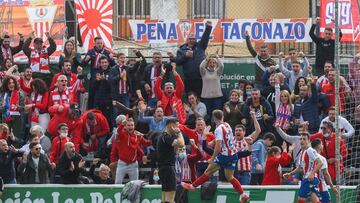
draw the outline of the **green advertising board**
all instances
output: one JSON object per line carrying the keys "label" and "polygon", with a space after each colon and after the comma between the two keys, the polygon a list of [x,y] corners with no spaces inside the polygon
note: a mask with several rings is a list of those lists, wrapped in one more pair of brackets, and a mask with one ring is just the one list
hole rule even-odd
{"label": "green advertising board", "polygon": [[222,89],[226,90],[230,90],[234,88],[238,88],[238,81],[241,79],[245,79],[249,81],[254,81],[255,79],[255,66],[254,64],[236,63],[225,63],[224,66],[224,72],[222,76],[221,77],[221,81]]}
{"label": "green advertising board", "polygon": [[[0,201],[0,203],[131,203],[127,200],[121,200],[121,196],[122,186],[110,185],[25,185],[7,185],[5,188],[4,193]],[[245,186],[245,191],[250,194],[250,203],[288,203],[297,202],[297,194],[298,186]],[[193,193],[189,193],[189,203],[232,203],[239,202],[239,194],[233,189],[231,185],[220,185],[218,188],[213,200],[207,201],[200,200],[200,190],[198,189]],[[141,199],[140,203],[161,203],[161,191],[160,186],[146,186],[141,191]],[[346,203],[356,202],[356,187],[346,186],[341,187],[341,194]]]}

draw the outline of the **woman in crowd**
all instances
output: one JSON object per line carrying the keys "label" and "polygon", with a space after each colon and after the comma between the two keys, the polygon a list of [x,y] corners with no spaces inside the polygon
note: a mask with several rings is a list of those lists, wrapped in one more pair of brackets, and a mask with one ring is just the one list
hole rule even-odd
{"label": "woman in crowd", "polygon": [[307,85],[307,79],[304,77],[300,77],[296,80],[294,89],[291,95],[291,99],[292,103],[296,103],[295,102],[299,97],[300,87],[304,85]]}
{"label": "woman in crowd", "polygon": [[246,84],[245,83],[245,87],[243,95],[243,100],[241,101],[246,102],[247,99],[250,98],[251,98],[251,94],[253,87],[254,89],[254,84],[250,82]]}
{"label": "woman in crowd", "polygon": [[3,81],[1,89],[0,100],[0,109],[2,113],[2,122],[7,123],[10,129],[19,140],[24,140],[24,134],[21,128],[21,114],[23,113],[25,104],[24,99],[23,93],[19,89],[19,85],[17,82],[16,78],[11,76],[7,76]]}
{"label": "woman in crowd", "polygon": [[18,70],[18,66],[13,64],[12,60],[8,58],[6,59],[5,60],[4,67],[1,67],[0,72],[0,78],[1,82],[3,80],[5,76],[14,76],[17,80],[20,74]]}
{"label": "woman in crowd", "polygon": [[47,110],[48,105],[49,95],[48,89],[46,83],[41,79],[36,78],[31,83],[32,94],[30,95],[31,103],[25,106],[25,110],[29,110],[31,118],[30,117],[31,122],[31,126],[37,125],[41,126],[44,132],[46,132],[50,118],[50,116]]}
{"label": "woman in crowd", "polygon": [[242,111],[243,109],[243,102],[241,102],[240,98],[241,94],[240,94],[239,90],[234,89],[230,91],[230,100],[224,104],[223,113],[224,111],[224,119],[228,124],[234,128],[236,125],[242,123],[240,124],[246,125],[246,121],[245,116]]}
{"label": "woman in crowd", "polygon": [[266,159],[264,175],[262,183],[262,185],[281,185],[281,176],[282,178],[281,171],[281,167],[290,165],[292,159],[291,155],[293,150],[293,146],[289,147],[289,152],[287,152],[287,144],[284,142],[282,146],[282,152],[281,154],[281,149],[277,146],[272,146],[269,151],[267,159]]}
{"label": "woman in crowd", "polygon": [[65,42],[64,47],[65,47],[63,53],[61,53],[59,60],[59,69],[61,70],[63,65],[64,59],[68,59],[72,61],[72,66],[71,71],[76,74],[77,72],[77,68],[80,64],[81,60],[81,56],[80,53],[76,52],[75,49],[75,44],[73,40],[69,40]]}
{"label": "woman in crowd", "polygon": [[185,111],[187,119],[186,122],[187,125],[192,128],[195,128],[195,124],[196,118],[200,117],[205,118],[205,117],[207,114],[207,109],[205,104],[199,100],[199,99],[195,92],[190,91],[188,94],[188,104],[185,103],[184,106]]}
{"label": "woman in crowd", "polygon": [[216,109],[222,109],[222,105],[223,95],[221,88],[220,80],[220,76],[223,74],[224,66],[222,59],[218,58],[220,57],[216,55],[212,55],[204,59],[200,65],[200,72],[202,79],[202,83],[204,88],[202,88],[201,97],[207,108],[207,115],[211,115],[212,111]]}

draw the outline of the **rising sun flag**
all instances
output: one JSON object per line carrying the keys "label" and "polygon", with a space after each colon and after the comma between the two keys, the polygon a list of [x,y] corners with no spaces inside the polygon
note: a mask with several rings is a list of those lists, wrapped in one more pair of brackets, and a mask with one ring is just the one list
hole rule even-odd
{"label": "rising sun flag", "polygon": [[98,36],[102,38],[104,42],[104,46],[111,49],[112,37],[112,19],[113,15],[112,6],[112,0],[75,0],[76,7],[76,11],[79,25],[81,37],[84,44],[86,51],[90,49],[94,46],[94,38]]}

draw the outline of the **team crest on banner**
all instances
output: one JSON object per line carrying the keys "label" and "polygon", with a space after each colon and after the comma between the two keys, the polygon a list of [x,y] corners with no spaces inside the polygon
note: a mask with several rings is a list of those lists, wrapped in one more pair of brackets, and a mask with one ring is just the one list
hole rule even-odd
{"label": "team crest on banner", "polygon": [[79,26],[82,40],[84,44],[86,51],[90,49],[94,46],[94,38],[98,36],[102,38],[104,42],[104,46],[108,48],[112,48],[112,25],[113,21],[112,19],[113,15],[112,6],[112,0],[75,0],[77,19],[78,17]]}
{"label": "team crest on banner", "polygon": [[50,31],[51,27],[53,23],[54,19],[57,9],[57,5],[52,5],[52,1],[38,1],[32,0],[29,7],[26,7],[26,11],[28,16],[29,21],[33,31],[35,31],[36,38],[37,37],[43,38],[43,40],[47,40],[46,39],[45,33]]}
{"label": "team crest on banner", "polygon": [[191,21],[187,20],[183,20],[179,22],[179,26],[183,39],[186,39],[190,33],[191,31],[192,24]]}

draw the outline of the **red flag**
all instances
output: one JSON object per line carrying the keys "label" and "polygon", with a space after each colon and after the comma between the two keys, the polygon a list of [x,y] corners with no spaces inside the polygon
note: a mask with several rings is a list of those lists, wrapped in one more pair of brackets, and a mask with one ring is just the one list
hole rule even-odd
{"label": "red flag", "polygon": [[[339,0],[339,22],[340,26],[343,36],[341,42],[349,42],[360,41],[359,13],[359,6],[357,0]],[[321,26],[320,32],[323,37],[323,32],[326,27],[333,28],[335,27],[331,19],[335,17],[335,0],[321,0],[320,10]]]}

